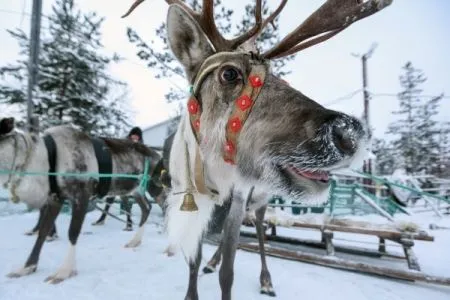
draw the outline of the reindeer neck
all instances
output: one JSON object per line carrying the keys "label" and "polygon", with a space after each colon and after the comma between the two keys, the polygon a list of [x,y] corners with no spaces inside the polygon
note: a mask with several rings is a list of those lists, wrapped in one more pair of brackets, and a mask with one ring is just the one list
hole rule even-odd
{"label": "reindeer neck", "polygon": [[44,190],[43,193],[37,193],[37,190],[48,189],[48,176],[44,173],[48,172],[49,165],[47,152],[42,138],[33,139],[28,133],[18,133],[18,142],[16,163],[12,170],[14,172],[20,173],[35,172],[42,172],[43,176],[29,175],[22,176],[18,175],[12,175],[11,181],[9,187],[13,203],[14,202],[24,201],[34,207],[39,207],[41,204],[35,204],[36,201],[41,202],[37,194],[41,194],[45,195],[47,194]]}

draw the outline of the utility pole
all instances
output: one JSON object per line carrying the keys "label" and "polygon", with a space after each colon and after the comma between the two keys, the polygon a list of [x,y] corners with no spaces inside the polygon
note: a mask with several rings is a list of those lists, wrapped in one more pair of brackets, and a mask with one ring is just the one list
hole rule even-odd
{"label": "utility pole", "polygon": [[27,101],[27,119],[28,129],[32,130],[34,123],[32,116],[33,116],[34,105],[33,104],[33,89],[37,82],[39,57],[40,41],[41,13],[42,15],[42,0],[33,0],[32,13],[30,35],[30,52],[28,66],[28,78]]}
{"label": "utility pole", "polygon": [[371,137],[371,131],[369,117],[369,97],[370,99],[369,93],[367,89],[368,82],[367,81],[367,60],[368,58],[367,53],[361,56],[362,66],[363,86],[364,107],[363,116],[364,121],[369,135],[369,140]]}
{"label": "utility pole", "polygon": [[[363,104],[364,102],[363,118],[366,128],[368,132],[368,137],[370,141],[372,134],[370,123],[370,109],[369,111],[370,105],[370,95],[368,90],[367,61],[372,55],[377,45],[376,43],[373,43],[370,48],[367,52],[361,55],[352,53],[353,56],[361,59],[362,65],[362,72],[363,94]],[[372,159],[370,158],[364,161],[363,172],[370,174],[372,174]],[[373,184],[372,180],[368,179],[364,179],[362,184],[371,186]],[[376,192],[371,188],[366,188],[370,192]]]}
{"label": "utility pole", "polygon": [[371,137],[370,118],[369,107],[370,95],[368,89],[367,63],[367,61],[372,55],[377,45],[378,44],[374,43],[367,52],[361,55],[362,54],[356,54],[352,53],[352,55],[356,57],[361,59],[362,65],[362,72],[363,94],[364,106],[363,117],[369,136],[369,140]]}

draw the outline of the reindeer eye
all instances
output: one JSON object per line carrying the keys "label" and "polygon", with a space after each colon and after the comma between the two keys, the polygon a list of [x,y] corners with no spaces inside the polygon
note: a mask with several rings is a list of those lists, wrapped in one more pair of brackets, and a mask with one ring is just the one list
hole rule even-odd
{"label": "reindeer eye", "polygon": [[227,84],[236,83],[241,77],[240,72],[237,68],[230,66],[224,66],[220,71],[219,77],[222,84]]}

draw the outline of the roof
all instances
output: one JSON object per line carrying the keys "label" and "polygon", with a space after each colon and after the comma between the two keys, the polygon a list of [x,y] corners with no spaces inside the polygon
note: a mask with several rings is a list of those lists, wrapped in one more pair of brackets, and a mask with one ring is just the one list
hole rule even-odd
{"label": "roof", "polygon": [[174,118],[170,118],[166,120],[149,126],[144,129],[143,128],[143,132],[154,129],[154,128],[163,126],[168,124],[173,121],[173,120],[178,117],[172,117]]}

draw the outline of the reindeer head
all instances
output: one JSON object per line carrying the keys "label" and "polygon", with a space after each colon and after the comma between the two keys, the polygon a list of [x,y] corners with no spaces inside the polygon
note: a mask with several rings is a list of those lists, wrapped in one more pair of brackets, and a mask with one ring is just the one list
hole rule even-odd
{"label": "reindeer head", "polygon": [[[17,147],[18,142],[17,141],[15,129],[15,122],[14,118],[1,118],[0,121],[0,170],[10,170],[14,167],[15,163],[14,159],[15,155],[15,151]],[[5,184],[10,176],[7,174],[2,174],[0,177],[1,184]]]}
{"label": "reindeer head", "polygon": [[[214,162],[232,164],[243,178],[249,179],[252,184],[269,187],[289,196],[298,197],[306,191],[314,194],[328,188],[328,171],[348,166],[364,147],[366,135],[361,122],[351,116],[327,109],[291,87],[284,81],[270,74],[270,60],[289,55],[326,40],[349,26],[354,22],[373,14],[390,4],[392,0],[328,0],[298,27],[275,46],[260,54],[255,44],[256,38],[267,25],[271,23],[284,7],[288,0],[283,0],[278,8],[267,19],[263,20],[261,10],[262,0],[257,0],[255,10],[255,26],[245,34],[230,40],[224,38],[218,31],[213,18],[213,0],[203,0],[202,13],[195,12],[181,1],[166,0],[170,5],[167,18],[168,41],[174,54],[184,67],[188,78],[193,87],[192,95],[188,102],[188,109],[192,129],[205,159]],[[137,0],[127,14],[144,0]]]}

